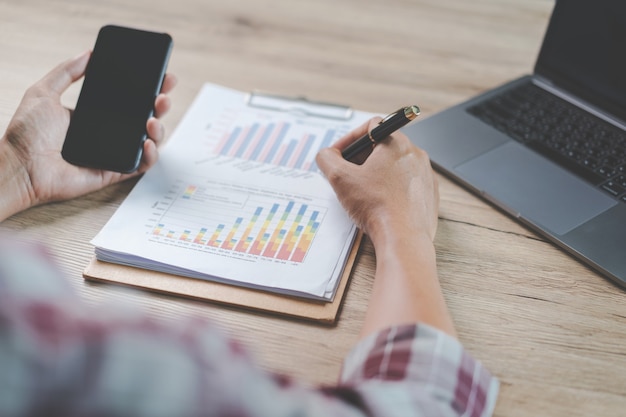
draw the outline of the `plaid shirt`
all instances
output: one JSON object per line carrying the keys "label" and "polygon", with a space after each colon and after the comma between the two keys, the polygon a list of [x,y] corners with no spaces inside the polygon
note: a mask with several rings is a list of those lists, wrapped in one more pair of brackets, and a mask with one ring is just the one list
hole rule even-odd
{"label": "plaid shirt", "polygon": [[346,357],[338,385],[330,387],[310,387],[284,376],[270,374],[255,366],[240,344],[228,338],[214,326],[200,319],[187,319],[175,326],[157,321],[127,307],[99,310],[82,305],[41,247],[27,248],[0,239],[0,416],[221,416],[242,417],[265,416],[347,416],[491,416],[497,396],[498,383],[481,364],[470,357],[456,340],[431,327],[421,324],[392,327],[361,340]]}

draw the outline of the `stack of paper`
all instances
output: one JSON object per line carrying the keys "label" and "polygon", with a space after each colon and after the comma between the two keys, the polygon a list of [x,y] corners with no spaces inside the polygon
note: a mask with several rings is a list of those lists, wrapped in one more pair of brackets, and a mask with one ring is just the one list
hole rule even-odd
{"label": "stack of paper", "polygon": [[139,182],[107,224],[93,240],[98,260],[134,266],[173,274],[328,301],[332,300],[357,231],[338,201],[332,189],[319,172],[314,160],[318,149],[328,146],[338,138],[371,117],[368,113],[354,112],[337,117],[312,111],[303,112],[295,108],[250,105],[247,94],[206,83],[161,153],[160,160]]}

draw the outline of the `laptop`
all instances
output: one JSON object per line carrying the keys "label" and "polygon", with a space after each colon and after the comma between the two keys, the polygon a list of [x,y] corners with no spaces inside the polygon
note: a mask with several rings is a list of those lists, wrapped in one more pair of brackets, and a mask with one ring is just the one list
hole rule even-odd
{"label": "laptop", "polygon": [[434,167],[464,185],[616,283],[626,288],[626,3],[622,0],[557,0],[533,72],[402,129],[415,144],[428,152]]}

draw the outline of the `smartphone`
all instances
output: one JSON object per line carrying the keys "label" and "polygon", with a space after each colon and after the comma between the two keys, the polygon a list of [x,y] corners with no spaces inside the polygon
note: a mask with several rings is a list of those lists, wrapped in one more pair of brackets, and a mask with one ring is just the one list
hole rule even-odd
{"label": "smartphone", "polygon": [[155,100],[160,91],[173,43],[170,35],[111,25],[100,28],[87,68],[77,103],[71,118],[61,154],[65,160],[76,165],[125,173],[129,173],[137,170],[142,156],[143,144],[147,137],[146,123],[153,114]]}

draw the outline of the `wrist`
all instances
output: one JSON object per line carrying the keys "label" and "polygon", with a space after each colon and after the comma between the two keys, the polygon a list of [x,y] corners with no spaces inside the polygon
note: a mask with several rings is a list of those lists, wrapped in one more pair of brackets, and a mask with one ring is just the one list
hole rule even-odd
{"label": "wrist", "polygon": [[376,263],[376,276],[362,334],[365,335],[388,326],[419,322],[430,325],[456,337],[453,321],[447,308],[438,277],[435,246],[429,234],[418,229],[389,229],[385,232],[379,230],[372,241],[375,247]]}
{"label": "wrist", "polygon": [[17,213],[30,207],[32,199],[29,190],[29,177],[28,172],[9,143],[5,135],[0,140],[0,196],[0,221],[4,220],[12,215]]}
{"label": "wrist", "polygon": [[[386,268],[388,262],[394,270],[393,274],[386,273],[381,276],[420,276],[424,278],[428,276],[437,277],[436,270],[436,251],[434,243],[428,234],[415,231],[403,231],[389,231],[383,234],[378,234],[376,238],[371,239],[374,246],[377,261],[377,265]],[[425,273],[427,271],[435,272],[433,274]]]}
{"label": "wrist", "polygon": [[400,219],[395,217],[375,216],[376,221],[367,226],[367,233],[377,250],[390,247],[407,246],[411,242],[415,244],[433,246],[434,236],[431,236],[430,230],[426,227],[421,227],[415,224],[409,219]]}

